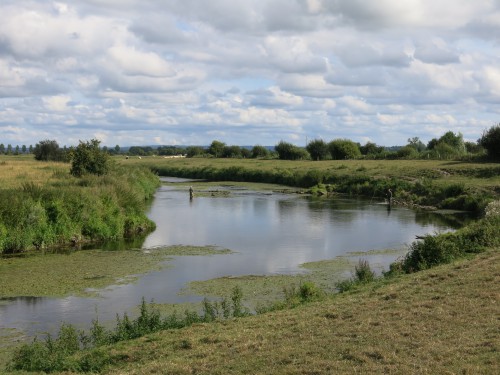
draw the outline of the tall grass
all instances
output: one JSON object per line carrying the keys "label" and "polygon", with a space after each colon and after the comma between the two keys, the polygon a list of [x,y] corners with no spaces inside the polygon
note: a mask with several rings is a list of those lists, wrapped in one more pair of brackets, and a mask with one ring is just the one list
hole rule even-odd
{"label": "tall grass", "polygon": [[486,211],[490,213],[483,218],[466,226],[452,233],[447,233],[436,235],[427,235],[422,239],[414,242],[410,245],[409,250],[405,257],[400,261],[392,264],[389,274],[400,273],[398,272],[410,273],[426,269],[477,253],[481,252],[488,248],[496,247],[500,246],[500,214],[496,213],[491,214],[498,205],[498,200],[489,204]]}
{"label": "tall grass", "polygon": [[240,288],[234,288],[229,299],[225,298],[220,301],[209,302],[206,298],[203,302],[203,311],[199,313],[186,310],[183,315],[173,314],[163,317],[153,303],[147,304],[143,297],[139,316],[131,320],[126,313],[121,317],[117,315],[115,328],[108,329],[99,323],[98,319],[93,320],[92,325],[88,333],[83,331],[78,331],[71,325],[63,324],[56,338],[47,335],[44,341],[39,341],[36,337],[32,343],[22,345],[15,353],[9,365],[7,370],[43,371],[48,373],[60,371],[98,372],[113,361],[112,356],[99,348],[122,341],[134,339],[152,333],[169,329],[178,329],[189,326],[195,323],[209,322],[245,316],[250,314],[242,305],[242,293]]}
{"label": "tall grass", "polygon": [[31,181],[24,181],[19,189],[12,188],[0,189],[0,253],[13,253],[74,243],[122,238],[127,235],[152,229],[154,225],[145,215],[144,211],[146,202],[154,193],[159,183],[157,176],[145,168],[126,168],[116,165],[112,172],[105,176],[88,176],[78,179],[58,172],[57,177],[50,179],[44,184]]}

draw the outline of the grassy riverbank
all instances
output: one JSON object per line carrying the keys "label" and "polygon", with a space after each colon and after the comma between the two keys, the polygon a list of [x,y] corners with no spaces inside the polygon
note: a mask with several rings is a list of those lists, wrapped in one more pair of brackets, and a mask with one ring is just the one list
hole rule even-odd
{"label": "grassy riverbank", "polygon": [[145,216],[146,203],[153,195],[159,185],[158,178],[146,168],[134,167],[112,166],[110,173],[104,176],[87,175],[79,178],[70,176],[70,164],[37,161],[23,157],[13,157],[1,156],[0,161],[0,179],[2,183],[0,190],[0,253],[13,253],[78,244],[94,241],[115,240],[135,234],[148,232],[156,225]]}
{"label": "grassy riverbank", "polygon": [[165,159],[150,157],[141,159],[117,160],[121,163],[132,165],[138,164],[146,166],[162,176],[170,176],[196,178],[218,181],[239,181],[272,183],[305,188],[310,188],[319,184],[328,184],[328,190],[333,192],[382,198],[386,196],[388,189],[392,189],[395,198],[400,202],[451,209],[460,209],[481,212],[489,200],[500,196],[500,163],[476,163],[428,160],[386,160],[300,161],[245,159],[213,159],[201,158],[179,159]]}
{"label": "grassy riverbank", "polygon": [[320,302],[314,302],[289,310],[277,311],[261,315],[218,322],[196,324],[183,329],[163,331],[98,349],[100,359],[104,359],[109,365],[101,372],[107,374],[142,374],[161,373],[184,374],[200,373],[215,374],[314,374],[391,373],[398,374],[427,373],[494,374],[500,370],[498,358],[500,347],[498,332],[498,306],[500,295],[497,286],[500,282],[500,249],[496,248],[469,259],[464,259],[421,272],[382,280],[359,287],[352,292],[338,294]]}
{"label": "grassy riverbank", "polygon": [[[498,353],[500,343],[498,333],[498,314],[500,271],[500,253],[491,251],[468,261],[462,261],[423,272],[368,286],[355,293],[336,296],[329,300],[285,311],[218,324],[202,325],[180,331],[153,335],[114,347],[111,354],[116,358],[123,358],[108,373],[146,374],[157,371],[182,374],[195,373],[260,373],[264,374],[303,373],[446,373],[493,374],[499,371]],[[185,340],[191,345],[178,345]]]}

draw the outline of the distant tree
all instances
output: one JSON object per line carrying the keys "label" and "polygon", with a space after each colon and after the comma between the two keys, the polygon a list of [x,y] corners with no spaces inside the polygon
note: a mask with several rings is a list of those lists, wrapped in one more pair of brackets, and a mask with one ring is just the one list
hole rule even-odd
{"label": "distant tree", "polygon": [[208,149],[208,153],[217,158],[223,156],[224,149],[226,146],[226,144],[222,142],[215,140],[214,139]]}
{"label": "distant tree", "polygon": [[353,159],[357,158],[357,157],[361,156],[360,148],[358,144],[350,140],[346,139],[336,139],[331,141],[328,145],[332,159],[336,160]]}
{"label": "distant tree", "polygon": [[121,148],[119,148],[121,147],[117,144],[114,148],[116,154],[120,153]]}
{"label": "distant tree", "polygon": [[190,146],[186,148],[186,153],[188,158],[190,158],[203,155],[205,153],[205,149],[203,147],[199,146]]}
{"label": "distant tree", "polygon": [[413,147],[416,151],[421,152],[425,150],[426,148],[425,144],[419,139],[419,137],[408,138],[408,146]]}
{"label": "distant tree", "polygon": [[433,150],[438,143],[439,142],[437,138],[434,138],[430,140],[427,145],[427,149],[432,150]]}
{"label": "distant tree", "polygon": [[500,123],[493,126],[488,130],[484,132],[482,136],[478,141],[479,144],[486,149],[487,153],[489,159],[494,160],[500,160]]}
{"label": "distant tree", "polygon": [[18,145],[16,145],[14,153],[15,155],[19,155],[20,151],[20,146]]}
{"label": "distant tree", "polygon": [[29,147],[29,153],[32,154],[34,149],[33,150],[33,146],[31,144]]}
{"label": "distant tree", "polygon": [[244,158],[251,158],[251,150],[247,149],[249,148],[243,147],[241,149],[241,157]]}
{"label": "distant tree", "polygon": [[21,149],[23,154],[26,154],[27,149],[26,145],[23,145]]}
{"label": "distant tree", "polygon": [[382,146],[377,146],[375,143],[369,142],[368,141],[365,145],[360,147],[360,150],[363,155],[376,155],[381,153],[384,151],[384,147]]}
{"label": "distant tree", "polygon": [[5,152],[5,146],[2,142],[0,145],[0,154],[4,154]]}
{"label": "distant tree", "polygon": [[465,147],[467,152],[473,154],[480,154],[485,152],[485,150],[482,146],[475,142],[465,142]]}
{"label": "distant tree", "polygon": [[241,148],[239,146],[235,145],[231,146],[225,146],[223,149],[222,153],[222,157],[227,158],[241,158],[242,156]]}
{"label": "distant tree", "polygon": [[53,140],[43,140],[36,144],[33,151],[35,159],[41,161],[65,161],[65,155],[63,150],[59,148],[57,141]]}
{"label": "distant tree", "polygon": [[251,151],[251,157],[254,158],[262,158],[269,157],[270,152],[266,147],[259,145],[254,145]]}
{"label": "distant tree", "polygon": [[308,152],[304,149],[287,142],[281,141],[275,146],[275,149],[278,154],[279,159],[286,160],[294,160],[307,159],[309,156]]}
{"label": "distant tree", "polygon": [[455,151],[457,154],[461,154],[465,152],[465,146],[462,134],[460,133],[456,134],[451,131],[447,131],[443,136],[439,138],[438,143],[444,143],[451,146]]}
{"label": "distant tree", "polygon": [[100,141],[93,139],[90,141],[84,142],[80,141],[79,145],[71,152],[71,167],[70,172],[73,176],[80,177],[86,174],[104,175],[108,173],[109,169],[109,154],[99,148]]}
{"label": "distant tree", "polygon": [[398,158],[407,159],[417,158],[419,154],[418,150],[413,146],[412,145],[408,145],[399,149],[396,153]]}
{"label": "distant tree", "polygon": [[328,146],[327,142],[326,144],[322,139],[317,139],[313,140],[307,144],[306,148],[310,155],[312,160],[318,160],[316,161],[328,159],[330,156],[330,152]]}
{"label": "distant tree", "polygon": [[5,152],[9,155],[12,154],[12,146],[13,145],[9,144],[7,146],[7,152]]}
{"label": "distant tree", "polygon": [[133,146],[131,147],[130,147],[128,152],[130,155],[143,156],[147,155],[149,151],[153,151],[151,147],[145,147]]}

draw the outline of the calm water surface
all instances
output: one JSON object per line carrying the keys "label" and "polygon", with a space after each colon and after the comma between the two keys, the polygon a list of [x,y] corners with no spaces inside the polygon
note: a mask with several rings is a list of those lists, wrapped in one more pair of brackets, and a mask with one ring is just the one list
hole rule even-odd
{"label": "calm water surface", "polygon": [[[186,186],[166,185],[159,189],[148,214],[157,225],[157,229],[145,239],[141,247],[146,248],[169,245],[212,245],[233,250],[234,254],[224,255],[175,257],[171,267],[144,275],[136,283],[110,287],[100,291],[100,297],[94,298],[69,297],[65,298],[45,298],[23,297],[0,301],[0,328],[17,328],[29,335],[45,332],[57,332],[62,321],[86,328],[98,314],[100,321],[114,320],[117,313],[129,312],[144,298],[148,301],[152,299],[159,303],[174,303],[198,301],[203,297],[179,295],[179,291],[191,280],[204,280],[227,275],[266,274],[290,274],[301,272],[299,265],[306,262],[328,259],[354,251],[366,251],[374,249],[401,248],[414,240],[416,236],[439,231],[448,230],[456,224],[450,215],[419,213],[403,208],[394,208],[389,211],[383,203],[362,199],[330,198],[315,198],[291,194],[257,192],[233,187],[218,187],[232,192],[229,196],[197,196],[190,202]],[[396,255],[370,256],[370,264],[385,268],[395,259]]]}

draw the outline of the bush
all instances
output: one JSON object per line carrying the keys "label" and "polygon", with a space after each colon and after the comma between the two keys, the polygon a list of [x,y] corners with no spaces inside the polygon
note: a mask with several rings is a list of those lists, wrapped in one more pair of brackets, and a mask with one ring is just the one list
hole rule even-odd
{"label": "bush", "polygon": [[59,148],[57,141],[53,140],[43,140],[36,144],[33,151],[35,159],[41,161],[66,161],[66,154],[63,150]]}
{"label": "bush", "polygon": [[328,145],[332,159],[336,160],[353,159],[361,156],[361,153],[359,145],[350,140],[346,139],[338,139],[331,141]]}
{"label": "bush", "polygon": [[81,142],[71,154],[71,164],[72,162],[70,173],[77,178],[87,174],[92,174],[100,176],[108,173],[109,169],[109,154],[106,152],[99,149],[100,141],[93,139],[89,142]]}
{"label": "bush", "polygon": [[492,160],[500,160],[500,123],[491,127],[489,130],[484,132],[482,136],[478,141],[479,145],[485,148],[487,152],[488,158]]}
{"label": "bush", "polygon": [[294,160],[307,159],[309,156],[308,152],[304,149],[287,142],[281,141],[275,146],[276,153],[277,152],[280,160]]}
{"label": "bush", "polygon": [[306,148],[310,155],[312,160],[324,160],[330,158],[330,152],[328,146],[327,142],[326,144],[322,139],[315,139],[307,144]]}

